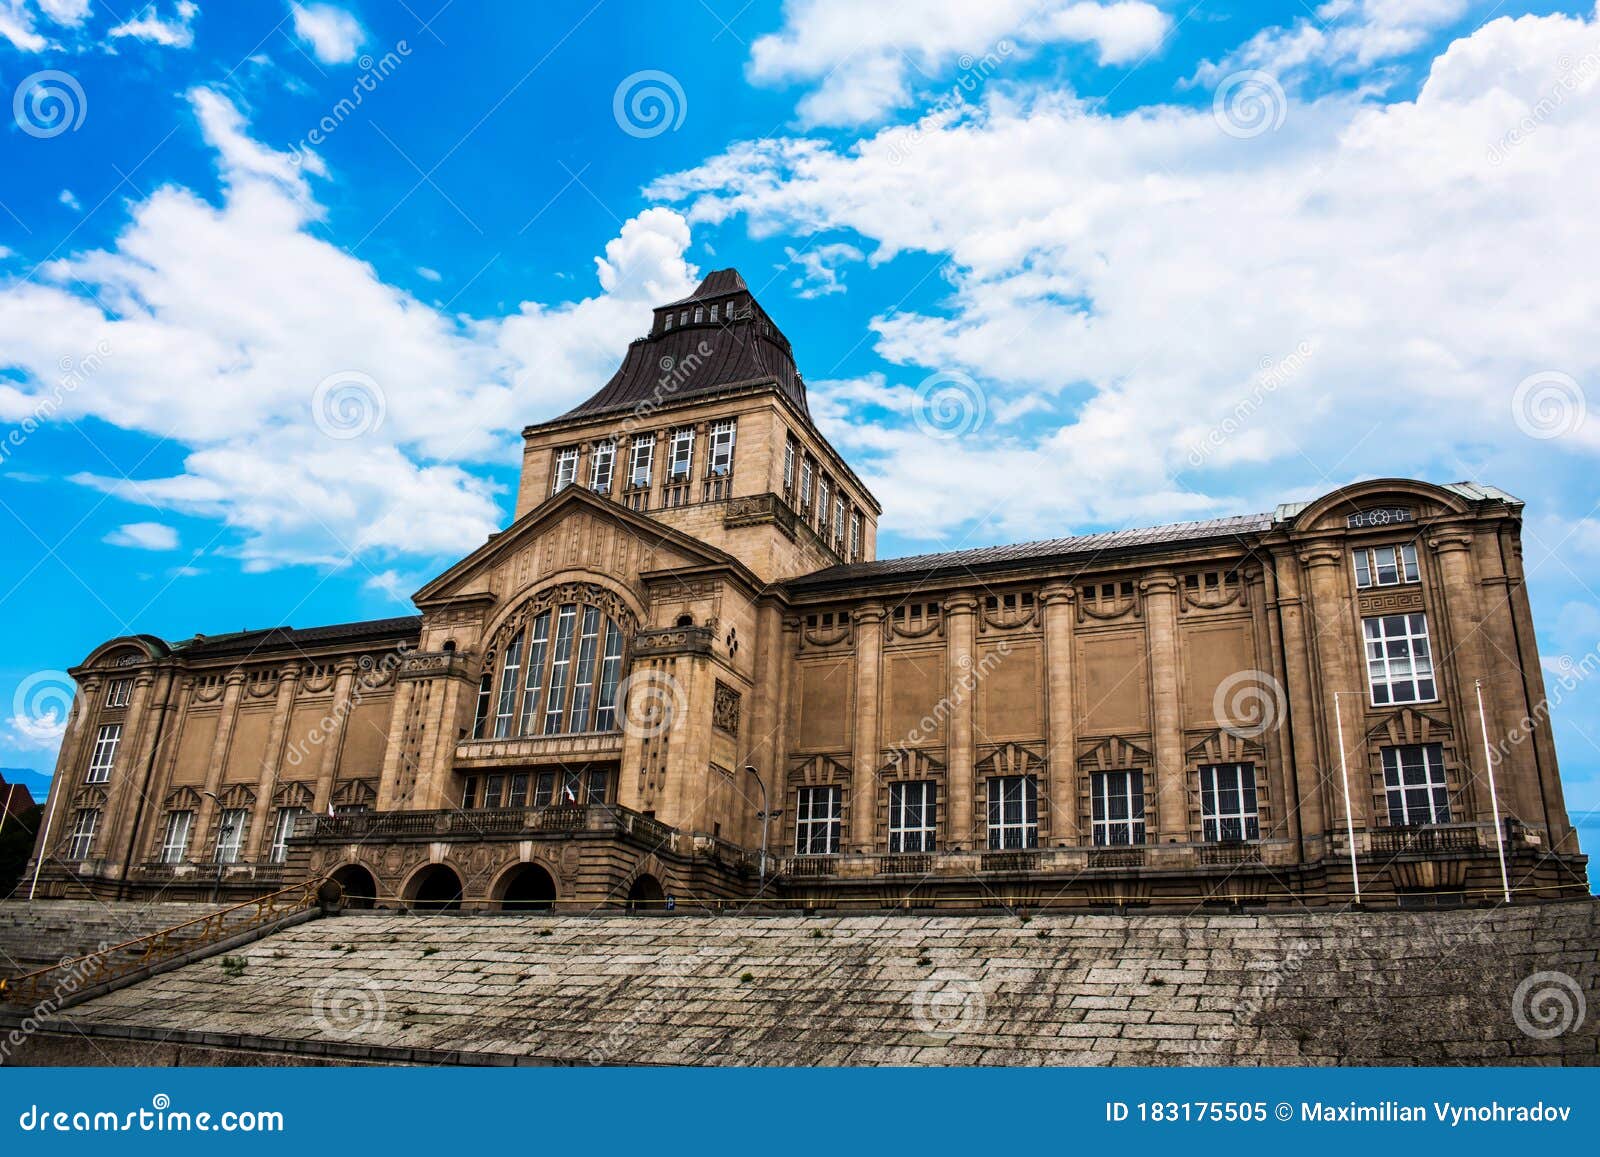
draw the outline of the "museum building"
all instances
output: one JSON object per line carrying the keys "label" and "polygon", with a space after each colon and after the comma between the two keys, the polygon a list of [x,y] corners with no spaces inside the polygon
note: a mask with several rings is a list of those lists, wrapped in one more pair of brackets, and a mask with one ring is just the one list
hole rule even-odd
{"label": "museum building", "polygon": [[1440,904],[1585,895],[1585,867],[1563,801],[1521,558],[1522,503],[1492,485],[1375,479],[1258,514],[896,559],[875,557],[879,503],[814,423],[789,342],[734,270],[712,272],[689,298],[661,306],[605,387],[566,414],[527,428],[514,520],[414,596],[418,615],[308,629],[274,628],[168,642],[146,634],[109,640],[71,671],[81,688],[61,750],[36,864],[41,895],[237,900],[327,876],[355,903],[485,909],[771,905],[782,908],[1346,904]]}

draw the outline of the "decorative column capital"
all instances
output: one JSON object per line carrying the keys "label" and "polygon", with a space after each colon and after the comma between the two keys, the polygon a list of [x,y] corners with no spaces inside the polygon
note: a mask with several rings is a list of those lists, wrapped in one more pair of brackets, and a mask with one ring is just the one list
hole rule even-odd
{"label": "decorative column capital", "polygon": [[1441,556],[1461,552],[1470,551],[1473,543],[1473,537],[1470,533],[1463,531],[1447,531],[1429,539],[1428,544],[1435,554]]}
{"label": "decorative column capital", "polygon": [[1161,570],[1147,574],[1140,580],[1139,587],[1140,591],[1146,595],[1162,595],[1175,594],[1178,588],[1178,581],[1176,577],[1171,571]]}
{"label": "decorative column capital", "polygon": [[972,593],[964,591],[947,596],[943,601],[943,609],[946,616],[971,615],[976,613],[978,606],[978,600]]}
{"label": "decorative column capital", "polygon": [[1058,604],[1072,605],[1077,597],[1077,588],[1070,584],[1057,582],[1048,584],[1039,591],[1039,600],[1047,606]]}
{"label": "decorative column capital", "polygon": [[886,616],[886,606],[880,601],[869,601],[856,607],[853,612],[853,618],[856,623],[864,625],[881,623]]}
{"label": "decorative column capital", "polygon": [[1298,558],[1301,564],[1308,569],[1313,569],[1343,565],[1344,550],[1340,545],[1332,543],[1309,544],[1299,553]]}

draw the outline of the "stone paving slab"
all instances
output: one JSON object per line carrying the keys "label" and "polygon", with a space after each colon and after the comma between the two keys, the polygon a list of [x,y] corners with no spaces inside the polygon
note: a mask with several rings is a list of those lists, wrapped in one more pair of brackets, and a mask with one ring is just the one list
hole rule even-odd
{"label": "stone paving slab", "polygon": [[[632,917],[348,915],[306,923],[243,948],[231,962],[204,960],[65,1011],[71,1023],[271,1039],[292,1052],[296,1042],[334,1043],[358,1060],[362,1049],[421,1049],[576,1064],[1433,1064],[1532,1063],[1600,1064],[1600,903],[1573,902],[1510,909],[1415,913],[1311,913],[1264,916],[1050,916]],[[1529,1035],[1550,1028],[1564,992],[1574,1015],[1557,1036]]]}

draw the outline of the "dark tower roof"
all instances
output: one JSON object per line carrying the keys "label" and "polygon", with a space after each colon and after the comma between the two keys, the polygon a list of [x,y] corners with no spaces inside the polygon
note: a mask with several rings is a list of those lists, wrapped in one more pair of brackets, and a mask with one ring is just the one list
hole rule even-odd
{"label": "dark tower roof", "polygon": [[690,296],[655,308],[650,333],[631,342],[621,367],[597,393],[562,416],[560,420],[592,416],[648,404],[658,408],[701,395],[746,385],[773,383],[809,416],[803,382],[795,365],[789,341],[755,301],[743,277],[734,269],[710,272]]}

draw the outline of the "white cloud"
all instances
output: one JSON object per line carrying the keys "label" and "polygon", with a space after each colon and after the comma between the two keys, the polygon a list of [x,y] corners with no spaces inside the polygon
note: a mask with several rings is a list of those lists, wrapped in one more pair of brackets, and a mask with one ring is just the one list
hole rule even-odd
{"label": "white cloud", "polygon": [[106,535],[103,541],[111,545],[147,550],[163,551],[176,549],[179,541],[177,531],[168,525],[154,522],[137,522],[123,525]]}
{"label": "white cloud", "polygon": [[[691,234],[680,214],[656,207],[625,223],[597,261],[598,291],[565,304],[524,303],[509,319],[450,318],[378,278],[373,268],[312,233],[323,212],[307,182],[322,166],[299,168],[251,138],[239,110],[217,93],[197,89],[190,101],[223,176],[224,196],[215,206],[182,187],[166,186],[132,206],[130,221],[113,246],[48,263],[33,280],[0,280],[0,372],[0,421],[20,421],[55,391],[64,362],[80,367],[81,384],[63,394],[59,418],[92,417],[188,447],[181,472],[132,480],[84,472],[74,480],[146,507],[223,520],[240,538],[232,550],[253,569],[301,562],[329,566],[399,556],[459,555],[480,544],[502,521],[493,486],[458,463],[517,463],[517,433],[526,421],[550,415],[604,384],[632,338],[648,325],[650,305],[688,292],[695,272],[683,259]],[[330,436],[349,432],[339,398],[356,405],[357,438]]]}
{"label": "white cloud", "polygon": [[345,10],[330,4],[308,4],[290,3],[294,28],[297,36],[310,45],[315,56],[324,63],[334,64],[352,61],[365,38],[364,30],[354,16]]}
{"label": "white cloud", "polygon": [[1290,26],[1267,27],[1219,62],[1205,62],[1196,73],[1196,82],[1210,85],[1239,70],[1258,69],[1270,73],[1282,81],[1304,78],[1307,69],[1316,66],[1342,72],[1362,70],[1418,49],[1434,34],[1461,19],[1468,6],[1468,0],[1330,0],[1316,9],[1315,19],[1303,18]]}
{"label": "white cloud", "polygon": [[423,266],[416,267],[417,274],[429,282],[437,283],[442,280],[442,275],[437,271],[431,268]]}
{"label": "white cloud", "polygon": [[82,206],[75,194],[69,189],[62,189],[58,197],[58,202],[63,205],[75,211],[81,211]]}
{"label": "white cloud", "polygon": [[47,22],[61,28],[76,29],[86,21],[90,10],[90,0],[0,0],[0,35],[21,52],[41,52],[55,43],[40,29],[41,22]]}
{"label": "white cloud", "polygon": [[809,246],[802,250],[786,246],[785,253],[790,265],[798,267],[801,274],[790,283],[800,297],[806,299],[844,292],[846,288],[840,273],[840,265],[864,260],[864,254],[854,246],[843,242]]}
{"label": "white cloud", "polygon": [[1092,44],[1102,65],[1126,65],[1157,49],[1171,24],[1170,17],[1145,0],[1117,0],[1108,4],[1082,0],[995,0],[972,4],[969,0],[893,0],[867,5],[855,0],[787,0],[782,29],[754,41],[748,68],[749,79],[759,84],[807,83],[818,86],[801,100],[798,112],[807,124],[845,125],[872,121],[911,102],[914,71],[927,79],[945,74],[952,63],[964,70],[985,59],[995,60],[1009,53],[1012,40],[1030,47],[1066,43]]}
{"label": "white cloud", "polygon": [[194,39],[192,23],[199,10],[193,0],[179,0],[173,7],[173,17],[169,20],[162,20],[157,5],[152,4],[136,17],[110,29],[109,36],[113,38],[131,37],[143,41],[169,47],[185,48],[192,46]]}
{"label": "white cloud", "polygon": [[[1551,369],[1596,389],[1600,366],[1589,323],[1600,310],[1600,221],[1588,205],[1600,176],[1600,69],[1575,67],[1596,51],[1596,21],[1559,16],[1495,20],[1440,54],[1416,100],[1378,104],[1337,93],[1293,103],[1280,130],[1242,141],[1222,131],[1209,108],[1155,107],[1115,116],[1063,93],[1035,92],[836,146],[815,140],[771,139],[738,145],[694,170],[657,181],[653,194],[688,204],[692,222],[744,213],[756,235],[856,234],[881,262],[909,250],[949,256],[949,296],[934,310],[896,312],[873,320],[879,354],[906,367],[902,389],[936,369],[969,373],[986,393],[987,421],[975,436],[951,442],[852,421],[862,403],[842,395],[820,411],[831,432],[860,453],[894,530],[939,535],[994,507],[983,536],[1058,534],[1067,526],[1255,509],[1405,463],[1432,477],[1543,478],[1548,502],[1561,501],[1561,467],[1587,474],[1600,447],[1600,404],[1566,437],[1543,441],[1523,434],[1511,409],[1517,383]],[[1013,434],[999,421],[1033,396],[1069,417]],[[1228,435],[1194,462],[1192,449],[1221,427]]]}

